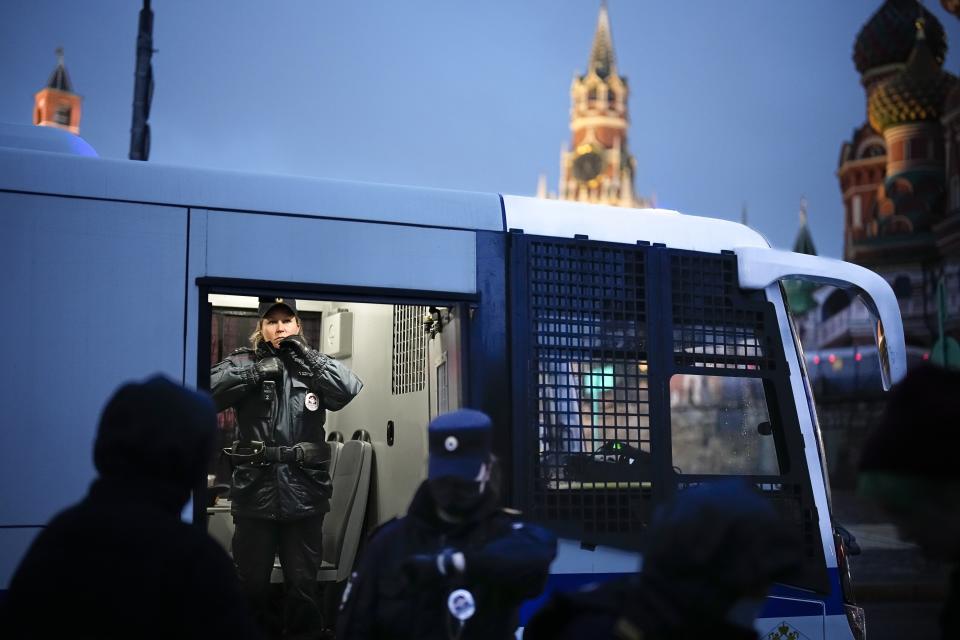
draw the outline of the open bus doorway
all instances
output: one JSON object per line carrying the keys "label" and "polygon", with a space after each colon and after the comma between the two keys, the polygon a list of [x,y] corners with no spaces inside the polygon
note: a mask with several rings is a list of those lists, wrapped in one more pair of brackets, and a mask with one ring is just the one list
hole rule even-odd
{"label": "open bus doorway", "polygon": [[[426,425],[436,413],[455,409],[463,405],[462,304],[396,304],[298,297],[296,305],[303,335],[312,348],[340,361],[363,381],[363,390],[340,411],[327,411],[324,427],[327,440],[347,442],[353,439],[368,440],[372,446],[372,466],[362,535],[384,521],[404,513],[417,487],[426,475],[427,448]],[[208,294],[210,325],[209,363],[212,367],[239,348],[251,347],[250,338],[258,324],[258,296]],[[231,462],[221,449],[230,447],[237,436],[236,414],[229,407],[218,415],[218,448],[209,464],[208,483],[212,493],[207,511],[209,532],[229,551],[232,534],[230,507]]]}

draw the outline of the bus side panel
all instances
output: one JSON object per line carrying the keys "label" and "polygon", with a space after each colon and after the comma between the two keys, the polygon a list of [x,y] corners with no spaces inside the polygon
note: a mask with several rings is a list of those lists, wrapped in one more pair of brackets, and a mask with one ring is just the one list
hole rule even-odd
{"label": "bus side panel", "polygon": [[468,293],[476,292],[476,257],[475,232],[468,231],[270,215],[207,211],[207,236],[205,265],[197,265],[196,275],[230,278],[244,278],[282,282],[309,283]]}
{"label": "bus side panel", "polygon": [[[0,269],[5,276],[0,311],[6,323],[5,370],[0,387],[0,404],[3,408],[0,486],[7,487],[0,505],[0,526],[44,525],[55,513],[82,496],[94,474],[91,451],[100,411],[109,395],[124,381],[158,372],[182,380],[185,300],[186,210],[175,208],[0,192],[0,216],[5,233],[0,238]],[[25,548],[3,544],[0,553],[18,561]],[[3,574],[0,583],[5,586],[10,576]],[[0,566],[11,564],[5,556]]]}

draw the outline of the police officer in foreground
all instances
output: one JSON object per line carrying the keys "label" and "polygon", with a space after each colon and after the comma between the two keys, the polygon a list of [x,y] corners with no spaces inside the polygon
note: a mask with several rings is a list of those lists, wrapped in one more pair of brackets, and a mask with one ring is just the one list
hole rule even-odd
{"label": "police officer in foreground", "polygon": [[801,563],[800,537],[783,522],[769,503],[743,481],[727,479],[680,491],[673,500],[659,509],[649,528],[641,573],[572,593],[556,593],[525,627],[524,640],[570,640],[588,637],[592,640],[653,640],[715,638],[734,640],[755,640],[759,636],[753,628],[773,581],[793,575]]}
{"label": "police officer in foreground", "polygon": [[265,631],[276,633],[279,625],[269,607],[269,587],[275,557],[278,553],[286,584],[282,628],[284,638],[317,638],[323,629],[319,589],[316,579],[322,560],[322,525],[333,489],[329,472],[329,449],[324,434],[325,410],[340,410],[360,392],[363,383],[345,366],[310,347],[301,334],[301,325],[293,298],[260,299],[258,328],[251,338],[252,348],[241,348],[211,369],[211,389],[218,411],[233,406],[237,415],[239,438],[227,452],[234,466],[230,498],[235,527],[232,549],[241,585]]}
{"label": "police officer in foreground", "polygon": [[461,410],[436,417],[429,426],[429,456],[428,479],[418,488],[405,517],[388,522],[372,535],[359,566],[345,589],[337,626],[338,639],[513,639],[521,603],[541,592],[556,551],[556,539],[550,532],[519,520],[519,513],[499,506],[498,491],[490,477],[495,461],[491,453],[491,422],[488,416],[475,410]]}

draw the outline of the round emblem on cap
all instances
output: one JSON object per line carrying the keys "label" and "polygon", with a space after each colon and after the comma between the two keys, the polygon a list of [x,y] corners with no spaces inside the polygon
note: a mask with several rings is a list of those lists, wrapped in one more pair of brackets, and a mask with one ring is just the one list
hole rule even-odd
{"label": "round emblem on cap", "polygon": [[474,615],[476,608],[475,601],[472,593],[465,589],[457,589],[448,595],[448,609],[455,618],[461,621],[465,621]]}
{"label": "round emblem on cap", "polygon": [[458,447],[459,443],[456,437],[451,435],[446,438],[444,444],[445,449],[449,452],[455,451]]}
{"label": "round emblem on cap", "polygon": [[319,399],[317,395],[311,392],[308,392],[305,398],[305,407],[310,411],[316,411],[319,407]]}

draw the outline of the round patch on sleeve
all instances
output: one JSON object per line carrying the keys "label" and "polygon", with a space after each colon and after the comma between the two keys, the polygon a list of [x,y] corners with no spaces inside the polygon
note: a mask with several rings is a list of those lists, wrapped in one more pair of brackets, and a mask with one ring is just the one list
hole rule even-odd
{"label": "round patch on sleeve", "polygon": [[305,395],[305,405],[306,409],[310,411],[317,411],[320,405],[319,398],[316,394],[310,392]]}

